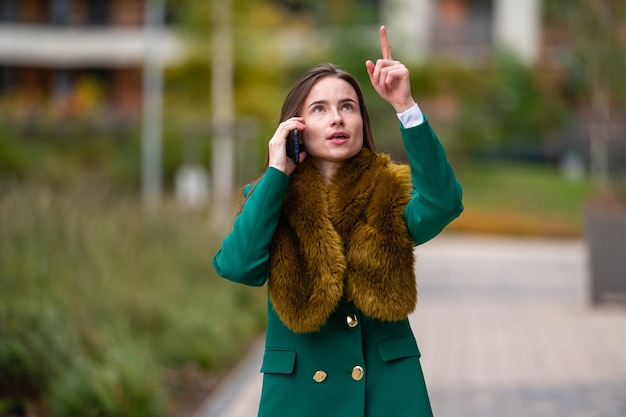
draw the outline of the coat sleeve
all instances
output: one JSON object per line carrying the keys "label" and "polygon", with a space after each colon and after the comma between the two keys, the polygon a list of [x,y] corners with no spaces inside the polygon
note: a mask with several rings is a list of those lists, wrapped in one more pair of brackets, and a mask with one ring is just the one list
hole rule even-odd
{"label": "coat sleeve", "polygon": [[462,196],[462,189],[447,158],[443,147],[426,119],[422,124],[406,129],[401,126],[401,130],[408,157],[414,189],[412,199],[407,205],[404,213],[408,228],[413,239],[417,245],[427,242],[438,234],[463,211]]}
{"label": "coat sleeve", "polygon": [[253,286],[261,286],[266,282],[269,272],[269,250],[272,238],[278,223],[280,211],[289,180],[288,176],[279,170],[269,167],[245,202],[242,211],[235,220],[231,231],[224,239],[221,247],[213,259],[213,265],[218,275],[232,281]]}

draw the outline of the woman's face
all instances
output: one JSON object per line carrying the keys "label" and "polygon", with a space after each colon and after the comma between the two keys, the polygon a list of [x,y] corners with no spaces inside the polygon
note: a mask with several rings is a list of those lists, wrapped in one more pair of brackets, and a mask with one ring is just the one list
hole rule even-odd
{"label": "woman's face", "polygon": [[335,169],[344,161],[356,155],[363,148],[363,124],[357,95],[354,89],[348,82],[336,77],[325,77],[318,81],[312,88],[303,103],[301,115],[304,119],[305,128],[303,134],[303,142],[308,155],[315,162],[318,167],[327,166]]}

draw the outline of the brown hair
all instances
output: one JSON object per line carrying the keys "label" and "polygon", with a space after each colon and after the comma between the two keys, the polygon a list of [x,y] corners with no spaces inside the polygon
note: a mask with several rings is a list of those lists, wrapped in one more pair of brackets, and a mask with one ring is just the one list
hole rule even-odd
{"label": "brown hair", "polygon": [[357,79],[352,75],[346,71],[330,63],[324,63],[316,66],[304,74],[294,85],[286,97],[281,110],[280,122],[284,121],[300,114],[304,101],[308,95],[313,86],[320,80],[327,77],[335,77],[344,80],[352,86],[358,97],[360,113],[363,121],[363,146],[376,154],[376,149],[373,136],[369,114],[364,99],[363,93],[360,85]]}

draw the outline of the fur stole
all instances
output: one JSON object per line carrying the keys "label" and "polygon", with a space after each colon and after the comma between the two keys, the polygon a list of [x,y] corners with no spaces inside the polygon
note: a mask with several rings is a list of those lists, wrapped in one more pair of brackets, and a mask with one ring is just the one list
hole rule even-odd
{"label": "fur stole", "polygon": [[330,184],[326,186],[321,175],[311,160],[305,160],[293,173],[286,193],[278,225],[271,244],[271,269],[268,283],[270,298],[277,313],[285,325],[295,332],[304,333],[316,331],[325,323],[343,297],[368,316],[385,321],[394,321],[406,318],[414,309],[417,301],[417,293],[414,269],[414,244],[405,223],[404,210],[411,197],[412,185],[408,166],[394,164],[387,155],[376,155],[364,148],[359,154],[347,161],[334,174]]}

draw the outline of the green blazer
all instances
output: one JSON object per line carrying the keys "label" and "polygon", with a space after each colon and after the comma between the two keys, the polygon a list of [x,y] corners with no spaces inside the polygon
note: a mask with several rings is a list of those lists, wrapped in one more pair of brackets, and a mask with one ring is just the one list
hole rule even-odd
{"label": "green blazer", "polygon": [[[408,319],[392,322],[383,322],[366,316],[347,301],[342,301],[318,333],[294,333],[282,323],[268,299],[268,317],[265,351],[261,370],[264,374],[259,417],[310,417],[322,415],[328,417],[402,417],[433,416],[419,359],[420,353]],[[444,150],[427,120],[419,126],[401,130],[408,157],[414,189],[413,195],[404,212],[407,227],[417,246],[431,239],[463,211],[461,188],[446,157]],[[213,259],[214,268],[220,276],[245,285],[260,286],[267,281],[269,274],[270,245],[290,178],[279,170],[269,167],[247,200],[230,233]]]}

